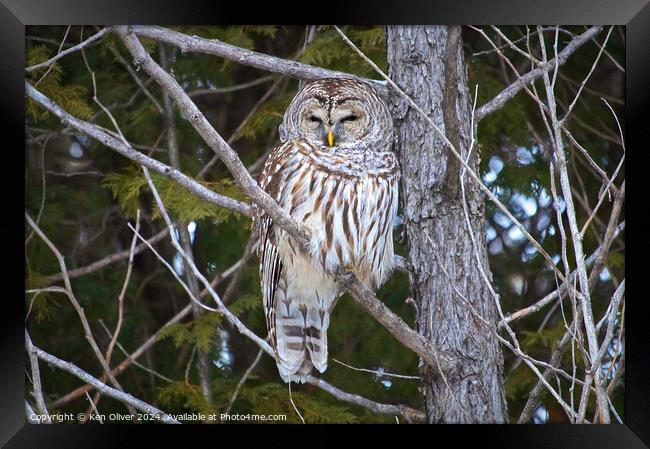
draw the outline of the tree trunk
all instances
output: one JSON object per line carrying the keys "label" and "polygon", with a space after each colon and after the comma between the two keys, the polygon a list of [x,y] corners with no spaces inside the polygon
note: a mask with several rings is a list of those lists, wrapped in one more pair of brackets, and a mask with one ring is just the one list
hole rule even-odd
{"label": "tree trunk", "polygon": [[[502,423],[508,421],[503,385],[503,361],[499,343],[494,334],[497,312],[495,301],[479,269],[479,263],[487,278],[491,280],[485,237],[483,195],[472,180],[465,176],[465,192],[476,248],[467,229],[463,205],[460,179],[462,167],[433,128],[399,96],[395,95],[391,105],[395,127],[395,150],[401,166],[400,202],[404,225],[405,244],[408,251],[409,277],[412,295],[417,307],[417,326],[420,333],[455,358],[455,369],[442,378],[421,363],[425,407],[428,421],[434,423]],[[460,27],[434,26],[388,26],[387,31],[387,47],[390,78],[425,111],[466,159],[471,140],[471,107],[464,60]],[[475,147],[468,162],[475,171],[480,159]],[[479,314],[492,326],[488,326],[475,316]]]}

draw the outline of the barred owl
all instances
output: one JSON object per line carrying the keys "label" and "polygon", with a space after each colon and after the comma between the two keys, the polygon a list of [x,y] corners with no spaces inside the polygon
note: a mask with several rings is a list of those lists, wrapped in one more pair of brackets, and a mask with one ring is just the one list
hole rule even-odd
{"label": "barred owl", "polygon": [[281,144],[271,152],[259,177],[259,185],[312,234],[308,254],[300,251],[298,244],[281,229],[259,208],[255,207],[254,225],[259,237],[260,276],[266,321],[279,372],[285,382],[303,382],[314,366],[321,373],[327,369],[328,355],[327,333],[331,313],[342,292],[332,275],[340,268],[351,271],[368,287],[376,289],[387,279],[393,268],[394,251],[392,236],[393,221],[397,213],[399,169],[395,155],[390,150],[393,130],[391,116],[385,103],[370,84],[350,79],[322,79],[307,84],[292,100],[285,113],[280,129]]}

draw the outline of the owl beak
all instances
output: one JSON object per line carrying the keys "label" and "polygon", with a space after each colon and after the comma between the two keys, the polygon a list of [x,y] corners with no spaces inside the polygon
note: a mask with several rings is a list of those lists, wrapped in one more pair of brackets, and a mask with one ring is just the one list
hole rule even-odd
{"label": "owl beak", "polygon": [[334,135],[332,131],[333,130],[328,130],[327,140],[330,147],[332,147],[334,143]]}

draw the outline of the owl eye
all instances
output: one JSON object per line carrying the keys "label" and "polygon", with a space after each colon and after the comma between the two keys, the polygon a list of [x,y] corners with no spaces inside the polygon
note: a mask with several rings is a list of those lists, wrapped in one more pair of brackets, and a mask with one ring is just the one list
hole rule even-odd
{"label": "owl eye", "polygon": [[358,117],[355,115],[349,115],[344,117],[339,121],[342,123],[347,121],[352,122],[356,121]]}
{"label": "owl eye", "polygon": [[315,122],[319,123],[323,121],[318,117],[314,115],[311,115],[309,118],[309,119],[311,122]]}

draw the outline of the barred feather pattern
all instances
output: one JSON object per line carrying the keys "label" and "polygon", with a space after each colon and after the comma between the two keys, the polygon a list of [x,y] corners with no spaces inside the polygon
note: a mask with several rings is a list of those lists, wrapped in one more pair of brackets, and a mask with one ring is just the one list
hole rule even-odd
{"label": "barred feather pattern", "polygon": [[341,268],[351,271],[368,287],[376,289],[387,279],[393,268],[394,253],[392,230],[397,211],[399,170],[395,156],[392,152],[350,148],[327,148],[299,138],[289,140],[272,151],[259,178],[259,185],[311,233],[310,251],[308,256],[299,250],[297,243],[282,230],[259,208],[254,206],[254,224],[259,236],[260,275],[265,316],[271,344],[274,349],[279,372],[284,381],[303,382],[314,366],[320,372],[326,371],[328,356],[327,331],[332,310],[341,292],[332,274]]}

